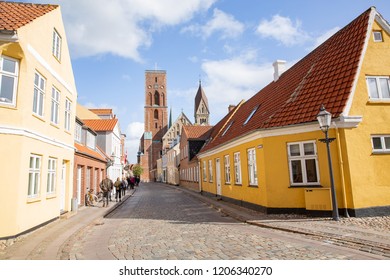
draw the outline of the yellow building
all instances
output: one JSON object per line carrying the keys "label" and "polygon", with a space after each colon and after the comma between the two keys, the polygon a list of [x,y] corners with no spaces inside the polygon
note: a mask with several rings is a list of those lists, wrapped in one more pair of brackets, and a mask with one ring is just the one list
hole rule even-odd
{"label": "yellow building", "polygon": [[373,7],[366,11],[286,71],[282,72],[284,61],[275,61],[274,80],[246,102],[242,102],[214,127],[211,137],[199,155],[202,193],[216,195],[226,200],[270,213],[287,213],[285,212],[328,214],[332,207],[329,172],[326,145],[319,140],[325,137],[316,119],[322,104],[332,115],[332,122],[328,136],[335,139],[330,145],[336,199],[341,215],[346,214],[353,216],[390,215],[390,120],[390,26]]}
{"label": "yellow building", "polygon": [[0,166],[1,174],[0,195],[0,239],[10,238],[31,230],[58,218],[63,213],[71,211],[71,199],[73,195],[74,127],[77,95],[68,47],[59,6],[5,2],[0,2],[1,17],[0,23],[0,152],[2,159]]}

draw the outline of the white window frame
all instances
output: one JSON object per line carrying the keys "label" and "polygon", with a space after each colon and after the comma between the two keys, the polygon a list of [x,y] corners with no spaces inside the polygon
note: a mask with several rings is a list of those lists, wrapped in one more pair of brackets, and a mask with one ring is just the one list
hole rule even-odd
{"label": "white window frame", "polygon": [[56,177],[57,163],[57,159],[53,158],[49,158],[48,161],[47,188],[47,193],[50,194],[54,194],[56,190],[55,185],[56,187]]}
{"label": "white window frame", "polygon": [[[373,38],[374,42],[383,42],[383,36],[382,32],[377,30],[378,31],[373,31]],[[379,36],[379,37],[377,36],[378,34]]]}
{"label": "white window frame", "polygon": [[[389,76],[366,76],[366,81],[369,95],[370,99],[375,100],[383,100],[390,101],[390,80]],[[387,86],[389,93],[389,97],[383,97],[384,94],[381,87],[380,80],[384,80],[383,79],[387,81]],[[378,96],[374,96],[374,92],[371,91],[369,80],[375,80],[376,90],[376,92]]]}
{"label": "white window frame", "polygon": [[206,165],[206,161],[203,161],[203,166],[202,164],[203,170],[203,181],[206,182],[207,180],[207,178],[206,167],[207,169]]}
{"label": "white window frame", "polygon": [[32,198],[40,196],[39,195],[40,190],[41,172],[41,167],[42,157],[38,155],[30,154],[29,169],[28,190],[27,194],[28,198]]}
{"label": "white window frame", "polygon": [[253,186],[257,186],[258,184],[257,171],[256,152],[255,148],[252,148],[247,150],[248,159],[248,169],[249,185]]}
{"label": "white window frame", "polygon": [[34,84],[33,106],[33,113],[41,117],[45,116],[44,115],[44,107],[46,84],[46,80],[40,73],[36,71],[35,73]]}
{"label": "white window frame", "polygon": [[208,161],[209,171],[209,182],[213,182],[213,171],[212,160],[210,160]]}
{"label": "white window frame", "polygon": [[[18,83],[19,63],[19,61],[15,59],[5,56],[0,56],[0,90],[1,90],[3,78],[4,77],[13,79],[13,85],[12,100],[8,100],[4,97],[0,97],[0,104],[3,104],[15,106],[16,104],[17,87]],[[7,60],[15,63],[15,71],[11,72],[4,70],[4,60]]]}
{"label": "white window frame", "polygon": [[66,97],[65,104],[65,122],[64,126],[66,131],[70,131],[71,127],[71,106],[72,102],[67,98]]}
{"label": "white window frame", "polygon": [[56,29],[54,29],[53,32],[53,41],[52,52],[54,57],[59,61],[61,61],[61,55],[62,41],[62,37],[61,37]]}
{"label": "white window frame", "polygon": [[235,154],[234,152],[234,170],[235,180],[235,184],[238,185],[242,184],[241,164],[240,156],[240,152],[236,152]]}
{"label": "white window frame", "polygon": [[[371,138],[372,148],[372,152],[375,153],[390,153],[390,139],[390,135],[372,135]],[[381,145],[381,149],[375,148],[374,142],[374,138],[378,139],[379,138]],[[386,140],[388,140],[389,142],[386,146]]]}
{"label": "white window frame", "polygon": [[88,147],[94,150],[95,150],[96,146],[96,136],[94,135],[89,131],[87,131],[86,143]]}
{"label": "white window frame", "polygon": [[82,125],[78,123],[75,123],[75,141],[78,141],[76,142],[81,143],[82,139]]}
{"label": "white window frame", "polygon": [[56,125],[60,124],[59,123],[59,118],[60,100],[60,91],[56,88],[53,85],[52,89],[51,102],[51,122]]}
{"label": "white window frame", "polygon": [[[295,142],[287,143],[288,156],[289,170],[290,180],[291,186],[320,185],[320,177],[318,163],[318,159],[317,152],[316,143],[313,139],[313,141],[309,141]],[[306,162],[309,160],[315,160],[316,176],[317,180],[312,182],[308,182],[307,173]],[[293,167],[291,163],[299,161],[301,169],[302,175],[301,182],[294,181]],[[313,154],[305,154],[305,150],[304,148],[305,144],[313,144]],[[299,146],[299,155],[292,155],[292,151],[291,147],[297,145]]]}
{"label": "white window frame", "polygon": [[231,183],[230,166],[230,159],[229,155],[225,155],[224,158],[224,165],[225,169],[224,167],[225,173],[225,182],[226,184],[230,184]]}

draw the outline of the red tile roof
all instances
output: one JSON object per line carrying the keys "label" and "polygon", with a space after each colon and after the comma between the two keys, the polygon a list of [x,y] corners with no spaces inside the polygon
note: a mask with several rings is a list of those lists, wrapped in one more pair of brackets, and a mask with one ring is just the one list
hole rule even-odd
{"label": "red tile roof", "polygon": [[189,125],[185,125],[187,126],[183,126],[183,132],[186,133],[188,141],[189,140],[206,140],[209,136],[213,127],[214,126],[207,126],[195,125],[197,126]]}
{"label": "red tile roof", "polygon": [[79,144],[75,142],[74,144],[76,149],[76,153],[78,153],[89,156],[90,157],[97,159],[103,162],[107,162],[107,160],[99,153],[98,152],[87,147]]}
{"label": "red tile roof", "polygon": [[8,2],[0,1],[0,30],[14,31],[23,26],[31,22],[37,18],[42,16],[47,13],[52,11],[58,7],[58,5],[54,5],[46,4],[47,5],[39,4],[22,3],[12,2]]}
{"label": "red tile roof", "polygon": [[[342,114],[351,93],[366,40],[367,32],[370,22],[370,16],[372,12],[377,13],[373,7],[366,11],[282,74],[277,81],[273,81],[235,110],[233,115],[230,113],[215,126],[210,140],[201,152],[205,151],[255,130],[267,129],[292,125],[314,122],[319,111],[321,104],[325,106],[327,111],[331,112],[333,117],[337,118]],[[258,108],[248,123],[244,124],[249,115],[258,105]],[[227,133],[222,132],[232,123]]]}
{"label": "red tile roof", "polygon": [[88,126],[97,132],[100,131],[113,131],[118,122],[118,119],[83,119],[82,121]]}
{"label": "red tile roof", "polygon": [[113,110],[112,109],[108,109],[101,108],[97,109],[88,109],[92,112],[98,115],[112,115]]}

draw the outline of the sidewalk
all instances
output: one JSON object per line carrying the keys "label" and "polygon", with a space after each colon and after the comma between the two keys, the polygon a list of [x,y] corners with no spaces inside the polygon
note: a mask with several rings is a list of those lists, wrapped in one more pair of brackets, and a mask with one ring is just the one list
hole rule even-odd
{"label": "sidewalk", "polygon": [[379,217],[349,218],[340,217],[340,221],[335,221],[331,218],[316,218],[299,215],[293,215],[283,214],[279,215],[273,214],[266,214],[226,202],[215,197],[210,197],[202,195],[198,192],[181,187],[162,184],[163,185],[180,190],[210,205],[219,211],[240,221],[257,226],[276,229],[297,234],[301,234],[309,238],[358,250],[379,255],[390,259],[390,216]]}
{"label": "sidewalk", "polygon": [[0,244],[0,260],[51,260],[60,259],[62,255],[66,254],[69,239],[90,224],[102,217],[104,217],[116,209],[121,204],[132,196],[137,189],[132,190],[127,190],[125,196],[121,202],[110,201],[109,206],[103,208],[101,204],[97,207],[81,207],[76,213],[70,212],[62,216],[55,221],[32,232],[12,240],[5,241],[5,244]]}

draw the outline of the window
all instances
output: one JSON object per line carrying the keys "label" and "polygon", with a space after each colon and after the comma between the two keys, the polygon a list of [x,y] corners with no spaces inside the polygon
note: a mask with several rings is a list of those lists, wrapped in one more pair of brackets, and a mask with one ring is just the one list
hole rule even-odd
{"label": "window", "polygon": [[95,135],[94,135],[89,131],[87,131],[87,136],[86,143],[89,148],[94,149],[96,148],[96,139]]}
{"label": "window", "polygon": [[372,136],[372,142],[373,152],[385,152],[390,153],[390,135],[385,135],[383,136]]}
{"label": "window", "polygon": [[35,74],[34,85],[34,89],[33,108],[33,112],[39,116],[43,116],[44,112],[44,105],[45,87],[46,81],[40,74],[36,72]]}
{"label": "window", "polygon": [[28,197],[37,197],[39,193],[40,183],[40,177],[41,161],[41,157],[37,155],[30,155],[29,172],[28,193]]}
{"label": "window", "polygon": [[203,181],[207,182],[205,181],[207,181],[206,166],[206,161],[203,161]]}
{"label": "window", "polygon": [[308,142],[288,143],[288,156],[289,162],[290,180],[292,185],[319,184],[318,165],[316,151],[316,146],[314,141]]}
{"label": "window", "polygon": [[385,76],[378,76],[376,77],[372,76],[366,78],[368,87],[369,93],[370,98],[375,99],[382,100],[380,99],[390,100],[390,92],[389,81],[389,77]]}
{"label": "window", "polygon": [[212,160],[209,160],[209,182],[213,182],[213,171],[212,164]]}
{"label": "window", "polygon": [[230,184],[230,160],[229,155],[225,155],[224,158],[225,179],[225,183]]}
{"label": "window", "polygon": [[241,170],[240,153],[238,152],[236,153],[234,153],[234,164],[235,180],[235,184],[240,184],[242,183],[241,176]]}
{"label": "window", "polygon": [[77,123],[75,125],[75,141],[76,141],[80,143],[81,143],[81,140],[82,128],[81,124]]}
{"label": "window", "polygon": [[54,87],[52,88],[52,92],[51,111],[51,122],[57,125],[58,125],[59,121],[59,110],[60,94],[58,90]]}
{"label": "window", "polygon": [[230,128],[232,126],[233,122],[234,121],[230,122],[226,129],[224,131],[222,135],[220,136],[224,136]]}
{"label": "window", "polygon": [[67,98],[65,101],[65,129],[68,131],[70,131],[71,125],[71,100],[70,102]]}
{"label": "window", "polygon": [[382,32],[380,31],[375,31],[374,30],[373,35],[374,42],[383,42]]}
{"label": "window", "polygon": [[252,111],[248,117],[247,118],[243,125],[246,125],[253,116],[257,110],[259,106],[256,106]]}
{"label": "window", "polygon": [[256,187],[258,183],[257,176],[257,171],[256,156],[256,152],[254,148],[248,150],[248,168],[249,184],[252,185],[256,185]]}
{"label": "window", "polygon": [[18,61],[4,56],[0,56],[0,104],[2,103],[14,105],[16,104],[16,97],[18,78]]}
{"label": "window", "polygon": [[53,32],[53,42],[52,51],[54,56],[59,60],[61,60],[61,49],[62,39],[61,37],[55,29]]}
{"label": "window", "polygon": [[51,194],[55,192],[56,174],[56,172],[57,160],[53,158],[49,158],[48,163],[48,167],[47,186],[47,193]]}

